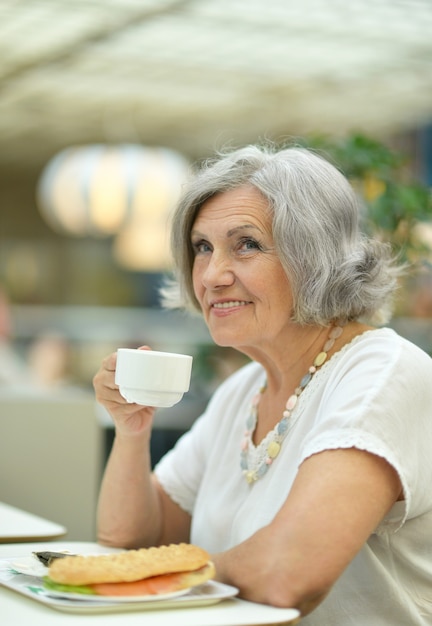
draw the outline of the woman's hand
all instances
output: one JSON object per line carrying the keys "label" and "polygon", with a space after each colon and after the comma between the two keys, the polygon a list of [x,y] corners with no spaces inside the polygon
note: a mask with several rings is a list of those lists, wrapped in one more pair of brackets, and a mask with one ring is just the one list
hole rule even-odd
{"label": "woman's hand", "polygon": [[[115,382],[115,373],[117,357],[117,353],[113,353],[106,357],[103,361],[100,368],[93,379],[93,384],[95,391],[97,401],[105,407],[113,419],[116,427],[117,435],[135,436],[151,429],[155,408],[127,402],[120,393],[118,385]],[[144,346],[138,349],[149,350],[149,346]]]}
{"label": "woman's hand", "polygon": [[[190,516],[168,497],[151,473],[150,436],[155,408],[127,402],[121,395],[115,381],[117,354],[113,353],[104,359],[99,370],[94,377],[93,382],[97,400],[106,408],[114,420],[116,431],[112,449],[106,465],[99,497],[97,521],[97,531],[98,541],[105,545],[132,549],[145,546],[172,543],[188,542],[190,534]],[[139,349],[149,349],[146,345]]]}

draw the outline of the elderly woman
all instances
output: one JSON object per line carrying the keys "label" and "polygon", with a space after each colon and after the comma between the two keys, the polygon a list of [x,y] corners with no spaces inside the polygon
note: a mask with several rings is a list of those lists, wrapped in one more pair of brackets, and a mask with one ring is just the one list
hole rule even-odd
{"label": "elderly woman", "polygon": [[385,245],[369,239],[358,231],[359,213],[355,194],[345,177],[325,160],[304,149],[290,148],[279,150],[249,146],[207,162],[186,189],[174,216],[171,240],[178,280],[164,294],[167,303],[200,311],[216,344],[235,348],[252,360],[221,384],[204,413],[151,473],[149,446],[154,409],[125,402],[114,383],[115,355],[106,358],[94,380],[97,397],[115,419],[116,435],[101,490],[99,506],[99,541],[112,546],[134,547],[183,541],[196,543],[212,553],[219,580],[237,586],[243,599],[301,609],[305,625],[427,625],[432,621],[432,358],[389,328],[373,327],[388,317],[398,274]]}

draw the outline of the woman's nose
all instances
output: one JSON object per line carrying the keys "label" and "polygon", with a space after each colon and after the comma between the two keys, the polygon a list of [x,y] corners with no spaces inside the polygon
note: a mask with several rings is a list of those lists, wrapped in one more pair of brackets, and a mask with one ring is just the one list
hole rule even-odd
{"label": "woman's nose", "polygon": [[208,288],[213,288],[230,285],[234,282],[234,275],[230,260],[226,255],[220,254],[214,251],[211,255],[209,261],[203,274],[203,284]]}

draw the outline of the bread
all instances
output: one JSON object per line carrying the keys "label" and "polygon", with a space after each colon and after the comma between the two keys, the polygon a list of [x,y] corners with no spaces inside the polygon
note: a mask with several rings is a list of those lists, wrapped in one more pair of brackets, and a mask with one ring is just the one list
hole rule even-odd
{"label": "bread", "polygon": [[[56,560],[49,566],[49,577],[53,582],[69,585],[89,585],[97,583],[120,582],[129,582],[164,574],[180,572],[191,572],[199,569],[208,564],[210,560],[210,555],[200,547],[190,544],[182,543],[145,549],[133,550],[112,554],[92,556],[71,556]],[[212,573],[214,576],[214,567]]]}

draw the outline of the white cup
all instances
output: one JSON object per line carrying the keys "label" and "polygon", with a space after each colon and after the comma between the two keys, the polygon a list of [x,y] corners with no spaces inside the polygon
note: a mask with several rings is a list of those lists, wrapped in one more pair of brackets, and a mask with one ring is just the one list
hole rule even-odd
{"label": "white cup", "polygon": [[115,376],[115,381],[122,396],[129,402],[147,406],[162,407],[171,407],[182,399],[184,393],[189,390],[193,357],[188,355],[146,350],[119,348],[117,352],[117,362]]}

